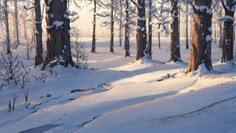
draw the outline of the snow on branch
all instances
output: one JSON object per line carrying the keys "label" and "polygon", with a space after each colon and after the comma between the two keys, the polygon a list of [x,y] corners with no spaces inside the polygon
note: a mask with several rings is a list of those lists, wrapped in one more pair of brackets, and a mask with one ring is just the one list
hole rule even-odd
{"label": "snow on branch", "polygon": [[206,6],[200,6],[196,8],[198,12],[205,13],[211,15],[212,14],[211,9]]}
{"label": "snow on branch", "polygon": [[217,20],[224,21],[230,21],[234,22],[234,18],[231,16],[224,16],[220,18]]}
{"label": "snow on branch", "polygon": [[75,21],[81,16],[78,15],[80,14],[74,11],[69,11],[68,9],[64,15],[65,18],[70,20],[70,22],[74,22]]}
{"label": "snow on branch", "polygon": [[223,7],[226,11],[230,11],[230,7],[227,6],[223,0],[221,0],[222,5]]}

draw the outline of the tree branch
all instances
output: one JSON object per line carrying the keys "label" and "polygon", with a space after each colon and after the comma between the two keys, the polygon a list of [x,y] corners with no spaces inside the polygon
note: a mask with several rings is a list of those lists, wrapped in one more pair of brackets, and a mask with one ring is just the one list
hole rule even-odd
{"label": "tree branch", "polygon": [[138,8],[139,8],[139,5],[133,0],[129,0]]}
{"label": "tree branch", "polygon": [[192,1],[190,0],[186,0],[187,3],[191,5],[195,13],[197,10]]}
{"label": "tree branch", "polygon": [[228,11],[228,9],[226,5],[223,0],[221,0],[222,5],[225,10]]}
{"label": "tree branch", "polygon": [[235,6],[236,5],[236,1],[235,0],[232,4],[232,6]]}
{"label": "tree branch", "polygon": [[26,7],[26,5],[24,5],[24,9],[29,10],[34,9],[32,8],[37,8],[34,6],[30,7]]}

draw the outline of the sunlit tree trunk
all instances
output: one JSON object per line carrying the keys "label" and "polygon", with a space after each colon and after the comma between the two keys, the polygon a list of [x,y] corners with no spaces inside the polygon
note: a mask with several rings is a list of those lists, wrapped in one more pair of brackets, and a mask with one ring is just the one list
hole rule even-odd
{"label": "sunlit tree trunk", "polygon": [[[220,22],[218,22],[219,30],[219,38],[220,36],[219,41],[219,48],[222,48],[222,45],[223,41],[222,43],[223,37],[222,23]],[[220,9],[219,14],[220,19],[222,16],[222,11],[224,10]]]}
{"label": "sunlit tree trunk", "polygon": [[188,70],[185,72],[188,72],[193,71],[198,69],[199,65],[204,65],[206,69],[210,71],[212,70],[211,51],[212,33],[211,24],[212,16],[211,5],[212,1],[210,0],[195,0],[195,5],[196,6],[192,5],[194,8],[194,19],[192,30],[193,28],[192,35],[192,45],[190,59]]}
{"label": "sunlit tree trunk", "polygon": [[27,15],[27,11],[26,10],[22,11],[24,12],[24,15],[22,19],[23,19],[23,25],[24,35],[24,39],[26,43],[27,40],[27,17],[26,19]]}
{"label": "sunlit tree trunk", "polygon": [[18,10],[18,4],[17,0],[14,0],[14,18],[15,22],[14,20],[15,24],[14,22],[15,28],[16,38],[17,48],[20,44],[19,35],[19,24],[18,13],[19,15]]}

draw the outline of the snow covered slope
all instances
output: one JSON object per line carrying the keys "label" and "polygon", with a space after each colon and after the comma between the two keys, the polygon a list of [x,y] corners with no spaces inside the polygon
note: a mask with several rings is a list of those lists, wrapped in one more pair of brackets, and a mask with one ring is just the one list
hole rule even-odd
{"label": "snow covered slope", "polygon": [[[124,58],[124,52],[122,47],[115,47],[115,54],[108,53],[108,49],[109,41],[105,39],[99,39],[97,46],[97,53],[89,53],[89,58],[88,63],[92,69],[84,70],[80,70],[73,68],[64,69],[60,66],[43,72],[36,68],[32,68],[32,75],[37,76],[44,72],[47,76],[45,83],[32,79],[32,83],[22,90],[14,86],[8,86],[0,91],[0,132],[6,132],[13,133],[17,132],[34,133],[40,132],[53,133],[63,133],[67,132],[86,133],[130,133],[132,132],[139,133],[147,132],[180,133],[200,132],[207,133],[211,132],[218,133],[226,132],[231,133],[236,133],[236,74],[235,67],[231,64],[222,64],[217,62],[221,53],[217,46],[213,45],[212,54],[213,52],[214,71],[210,73],[204,73],[204,67],[199,71],[186,75],[183,73],[188,63],[166,63],[169,58],[169,51],[168,40],[164,39],[161,51],[154,44],[153,61],[148,60],[134,61],[135,51],[135,45],[131,45],[131,57]],[[17,94],[16,106],[16,110],[8,113],[8,100],[12,100],[13,96]],[[30,106],[28,110],[24,108],[24,92],[29,92]],[[189,56],[189,50],[182,49],[181,51],[183,60],[188,62]],[[29,68],[33,61],[24,60],[24,56],[20,55],[21,58]],[[88,52],[90,49],[90,42],[84,39],[84,43]],[[15,52],[19,54],[25,49],[22,48]]]}

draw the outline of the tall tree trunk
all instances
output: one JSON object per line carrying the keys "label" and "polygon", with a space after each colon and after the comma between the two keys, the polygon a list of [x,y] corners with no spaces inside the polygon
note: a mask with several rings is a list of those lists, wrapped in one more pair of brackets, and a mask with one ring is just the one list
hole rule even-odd
{"label": "tall tree trunk", "polygon": [[111,10],[111,30],[110,43],[110,52],[113,53],[114,53],[114,2],[115,1],[111,0],[111,5],[112,3]]}
{"label": "tall tree trunk", "polygon": [[180,38],[179,31],[179,21],[178,14],[179,16],[178,5],[178,1],[176,0],[171,0],[171,5],[172,9],[171,14],[173,21],[171,24],[171,56],[170,61],[175,61],[173,62],[182,61],[180,53],[180,40],[179,36]]}
{"label": "tall tree trunk", "polygon": [[150,59],[151,57],[152,59],[152,6],[153,0],[149,0],[148,3],[148,10],[149,8],[148,15],[148,44],[147,53]]}
{"label": "tall tree trunk", "polygon": [[27,15],[27,11],[25,10],[22,11],[24,12],[23,23],[24,35],[24,39],[26,43],[27,41],[27,17],[26,19]]}
{"label": "tall tree trunk", "polygon": [[94,5],[93,12],[94,12],[93,17],[93,27],[92,42],[92,47],[91,52],[94,53],[96,52],[96,15],[97,5],[96,0],[93,1]]}
{"label": "tall tree trunk", "polygon": [[119,26],[119,44],[121,48],[122,45],[122,29],[123,15],[123,8],[122,1],[124,0],[121,0],[119,1],[120,5],[120,10],[119,15],[120,13]]}
{"label": "tall tree trunk", "polygon": [[145,14],[146,12],[145,8],[146,8],[145,0],[137,0],[137,11],[138,9],[137,16],[137,22],[138,28],[136,30],[136,37],[137,49],[136,60],[138,60],[147,55],[146,51],[147,53],[146,48],[147,42],[146,25],[146,14]]}
{"label": "tall tree trunk", "polygon": [[[4,17],[3,12],[4,14],[4,9],[2,8],[0,8],[0,18],[3,18]],[[3,24],[3,19],[0,19],[0,25],[2,28]],[[1,32],[0,34],[1,36]]]}
{"label": "tall tree trunk", "polygon": [[5,27],[6,31],[6,37],[7,49],[7,53],[5,54],[11,54],[10,45],[10,36],[9,21],[9,17],[8,19],[9,15],[8,8],[8,3],[7,5],[8,1],[9,0],[5,0],[3,1],[4,11],[5,19],[5,23],[6,29]]}
{"label": "tall tree trunk", "polygon": [[214,42],[216,45],[217,39],[217,23],[215,23],[214,26]]}
{"label": "tall tree trunk", "polygon": [[193,29],[192,34],[192,45],[190,59],[188,70],[185,72],[188,72],[193,71],[198,69],[199,65],[205,65],[205,68],[210,71],[212,70],[211,51],[212,34],[211,25],[212,15],[211,6],[212,0],[195,0],[195,5],[196,6],[192,5],[194,8],[194,21],[192,29]]}
{"label": "tall tree trunk", "polygon": [[[70,25],[70,20],[68,16],[69,16],[68,9],[69,11],[69,2],[68,0],[64,0],[63,13],[62,12],[64,23],[64,29],[62,35],[62,44],[61,53],[63,57],[63,61],[65,62],[62,62],[64,66],[68,66],[70,64],[72,66],[74,66],[74,63],[72,58],[71,49],[71,44],[70,35],[69,31],[71,30]],[[66,16],[66,17],[63,15],[64,13]]]}
{"label": "tall tree trunk", "polygon": [[[218,22],[219,30],[219,37],[220,35],[219,42],[219,48],[222,48],[222,46],[223,40],[222,42],[223,38],[223,33],[222,26],[222,22]],[[222,16],[222,11],[223,11],[220,7],[219,15],[220,19]]]}
{"label": "tall tree trunk", "polygon": [[[32,34],[31,39],[31,44],[34,44],[35,42],[35,38],[36,40],[35,35],[36,27],[34,26],[31,31],[32,32],[31,36]],[[35,11],[31,10],[31,16],[32,18],[36,18],[35,13]],[[33,21],[32,24],[35,25],[36,25],[36,21]]]}
{"label": "tall tree trunk", "polygon": [[17,48],[20,44],[19,35],[19,26],[18,28],[19,24],[18,13],[18,4],[17,0],[14,0],[14,16],[15,22],[14,20],[15,24],[14,23],[15,27],[16,38]]}
{"label": "tall tree trunk", "polygon": [[125,12],[125,43],[124,41],[125,49],[125,57],[130,56],[130,20],[129,9],[130,5],[129,4],[129,0],[125,0],[125,7],[126,5]]}
{"label": "tall tree trunk", "polygon": [[[158,32],[158,48],[161,49],[161,39],[160,32]],[[160,28],[161,24],[158,24],[158,28],[160,31]]]}
{"label": "tall tree trunk", "polygon": [[233,52],[234,36],[234,25],[233,27],[234,21],[234,10],[233,10],[235,3],[234,5],[232,0],[227,0],[225,4],[223,0],[222,0],[223,8],[224,6],[226,20],[224,21],[223,36],[222,51],[222,55],[221,62],[225,62],[233,60]]}
{"label": "tall tree trunk", "polygon": [[186,49],[189,49],[189,44],[188,33],[189,35],[188,30],[189,25],[188,22],[189,24],[188,19],[189,12],[188,8],[188,4],[186,4],[186,19],[185,24],[186,22],[186,28],[185,26],[186,30]]}
{"label": "tall tree trunk", "polygon": [[47,31],[47,55],[44,63],[43,70],[49,63],[53,66],[58,64],[58,63],[66,67],[67,67],[68,64],[74,65],[73,64],[71,53],[70,38],[69,32],[70,28],[70,22],[67,10],[67,1],[65,0],[56,1],[56,0],[51,1],[49,0],[45,0],[46,6],[48,7],[46,11]]}
{"label": "tall tree trunk", "polygon": [[42,23],[41,9],[41,5],[40,0],[34,0],[35,12],[35,17],[36,23],[35,21],[36,26],[35,24],[36,29],[35,34],[36,41],[35,42],[35,50],[36,52],[34,65],[36,66],[42,64],[43,62],[43,53],[42,38],[42,25],[41,27]]}

